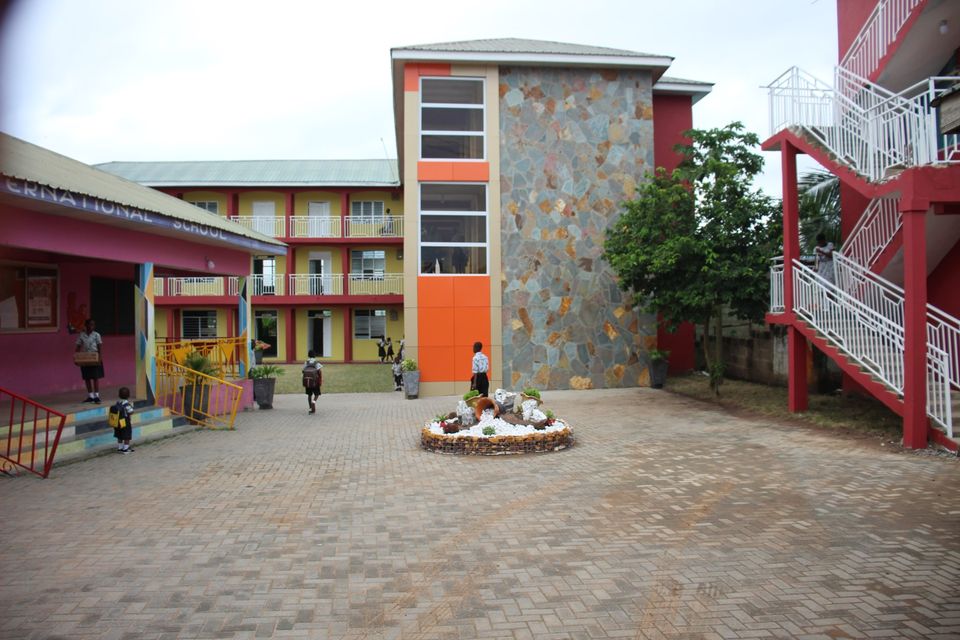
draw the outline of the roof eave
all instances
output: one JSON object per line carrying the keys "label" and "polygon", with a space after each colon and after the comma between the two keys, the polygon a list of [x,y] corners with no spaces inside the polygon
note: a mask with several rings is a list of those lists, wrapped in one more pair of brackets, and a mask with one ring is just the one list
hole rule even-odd
{"label": "roof eave", "polygon": [[654,93],[677,95],[686,95],[691,97],[692,104],[696,104],[700,100],[705,97],[712,91],[713,83],[694,84],[669,82],[657,82],[653,88]]}
{"label": "roof eave", "polygon": [[652,68],[667,68],[672,64],[673,56],[636,56],[530,53],[498,52],[456,52],[409,50],[391,50],[391,58],[396,61],[437,61],[463,63],[514,64],[553,66],[566,66]]}

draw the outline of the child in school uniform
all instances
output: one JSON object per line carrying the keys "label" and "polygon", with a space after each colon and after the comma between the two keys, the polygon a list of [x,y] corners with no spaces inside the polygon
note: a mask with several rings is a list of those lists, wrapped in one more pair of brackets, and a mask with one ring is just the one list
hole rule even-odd
{"label": "child in school uniform", "polygon": [[314,414],[316,411],[316,399],[321,395],[322,377],[321,369],[323,368],[321,363],[316,359],[314,350],[308,351],[308,358],[303,367],[303,384],[308,402],[309,414]]}
{"label": "child in school uniform", "polygon": [[402,361],[401,356],[399,353],[394,359],[392,365],[392,369],[395,385],[395,391],[401,391],[403,382],[402,377],[402,367],[401,365]]}
{"label": "child in school uniform", "polygon": [[132,438],[132,432],[131,417],[134,411],[134,407],[132,403],[129,399],[130,395],[130,390],[126,387],[121,387],[118,392],[119,398],[118,402],[114,405],[119,415],[119,424],[114,430],[114,435],[118,442],[118,453],[127,454],[134,452],[134,449],[129,445]]}

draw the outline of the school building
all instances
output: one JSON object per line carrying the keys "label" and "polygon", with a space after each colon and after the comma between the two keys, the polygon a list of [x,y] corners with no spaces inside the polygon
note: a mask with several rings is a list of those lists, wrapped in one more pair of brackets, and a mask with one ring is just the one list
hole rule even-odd
{"label": "school building", "polygon": [[[394,48],[391,53],[398,161],[110,162],[96,168],[161,191],[284,243],[286,256],[274,251],[255,254],[249,271],[252,336],[269,344],[265,362],[297,362],[311,349],[333,362],[375,361],[378,337],[405,338],[406,354],[419,362],[423,394],[447,394],[467,390],[473,342],[482,341],[490,358],[493,387],[593,388],[647,385],[648,348],[670,349],[673,370],[693,368],[693,331],[688,327],[667,335],[652,316],[636,311],[601,258],[604,232],[646,173],[678,163],[673,147],[692,124],[692,106],[711,91],[711,83],[667,77],[671,57],[609,48],[519,39],[494,39]],[[227,335],[238,325],[235,277],[161,270],[155,282],[158,340]]]}

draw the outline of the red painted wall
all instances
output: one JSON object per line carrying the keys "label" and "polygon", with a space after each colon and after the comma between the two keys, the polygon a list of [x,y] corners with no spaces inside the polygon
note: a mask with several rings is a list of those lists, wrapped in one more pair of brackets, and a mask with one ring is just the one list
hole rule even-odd
{"label": "red painted wall", "polygon": [[862,195],[855,189],[841,180],[840,185],[841,211],[841,237],[845,241],[849,238],[851,233],[863,212],[869,204],[870,199]]}
{"label": "red painted wall", "polygon": [[[654,117],[654,158],[655,166],[673,170],[680,163],[680,157],[673,149],[675,145],[686,141],[681,134],[692,127],[692,99],[688,96],[666,95],[653,95]],[[695,352],[695,326],[690,323],[684,323],[671,334],[662,325],[658,326],[657,335],[658,349],[670,351],[670,373],[677,373],[691,370],[696,367]]]}
{"label": "red painted wall", "polygon": [[837,0],[838,42],[838,61],[842,59],[876,5],[878,0]]}
{"label": "red painted wall", "polygon": [[960,282],[960,243],[958,241],[928,277],[927,283],[928,289],[928,302],[956,317],[960,317],[960,295],[958,295],[958,282]]}

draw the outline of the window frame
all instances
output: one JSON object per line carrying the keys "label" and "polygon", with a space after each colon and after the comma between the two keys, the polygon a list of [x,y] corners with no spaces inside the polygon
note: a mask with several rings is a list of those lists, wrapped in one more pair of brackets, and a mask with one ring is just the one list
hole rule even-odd
{"label": "window frame", "polygon": [[[353,327],[352,331],[354,340],[374,340],[386,336],[387,326],[387,309],[353,309],[352,320]],[[359,324],[357,321],[358,315],[362,312],[367,319],[366,328],[366,335],[358,335],[358,328]],[[383,329],[382,333],[373,333],[370,320],[374,318],[383,318]]]}
{"label": "window frame", "polygon": [[[218,326],[218,315],[216,309],[182,309],[180,316],[180,334],[182,339],[206,339],[217,338]],[[186,324],[188,316],[193,317],[200,321],[200,317],[195,314],[205,314],[208,321],[211,317],[213,321],[212,325],[213,335],[203,335],[202,327],[197,326],[197,335],[193,336],[188,336]],[[205,328],[209,331],[209,325]]]}
{"label": "window frame", "polygon": [[[186,200],[191,204],[210,213],[217,215],[219,215],[219,202],[215,200]],[[210,205],[214,206],[211,210]]]}
{"label": "window frame", "polygon": [[[0,328],[1,334],[25,333],[58,332],[61,314],[60,303],[61,275],[59,265],[2,260],[0,266],[13,274],[11,282],[22,281],[21,288],[14,285],[13,296],[17,301],[17,326]],[[38,300],[45,300],[40,305],[44,312],[49,312],[49,317],[36,315],[31,320],[31,287],[29,283],[31,279],[39,281],[52,280],[52,290],[41,296],[44,285],[38,282],[38,290],[33,292]],[[69,310],[65,310],[64,314],[69,324],[70,318]],[[22,278],[18,276],[18,272],[22,272]],[[22,318],[23,324],[19,324]]]}
{"label": "window frame", "polygon": [[[360,224],[381,224],[385,222],[387,209],[385,201],[381,200],[350,200],[350,217],[353,223]],[[355,205],[365,205],[367,204],[371,205],[371,211],[368,215],[362,211],[358,214],[353,213]],[[380,210],[379,215],[375,210],[379,204]]]}
{"label": "window frame", "polygon": [[[478,76],[421,76],[419,80],[418,105],[418,160],[426,162],[480,162],[487,161],[488,156],[487,141],[487,101],[486,78]],[[423,84],[425,80],[429,81],[436,80],[463,82],[480,82],[482,101],[479,105],[472,103],[436,103],[424,102]],[[430,109],[468,109],[473,110],[480,109],[482,116],[482,128],[480,132],[466,131],[434,130],[424,130],[423,120],[425,108]],[[445,136],[476,137],[481,138],[482,155],[478,158],[425,158],[423,154],[423,146],[424,136]]]}
{"label": "window frame", "polygon": [[[481,276],[486,277],[490,275],[490,218],[489,185],[484,183],[455,181],[433,182],[419,183],[417,195],[418,200],[417,237],[417,270],[418,276]],[[422,237],[423,216],[443,216],[452,217],[457,216],[484,217],[485,242],[423,242]],[[449,247],[482,248],[485,252],[485,273],[423,273],[423,246],[445,248]],[[477,187],[482,187],[484,192],[484,211],[423,210],[423,188],[433,185],[461,185]]]}
{"label": "window frame", "polygon": [[[383,249],[350,249],[350,274],[351,278],[358,276],[368,280],[368,275],[363,265],[365,260],[382,260],[383,268],[379,270],[375,268],[370,270],[369,279],[378,280],[383,280],[386,269],[386,251]],[[354,258],[355,254],[360,254],[359,257],[361,268],[359,272],[354,270]],[[381,253],[381,257],[374,257],[366,258],[362,255],[366,253]]]}

